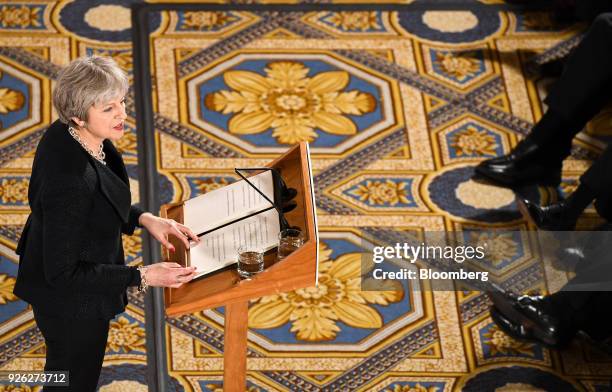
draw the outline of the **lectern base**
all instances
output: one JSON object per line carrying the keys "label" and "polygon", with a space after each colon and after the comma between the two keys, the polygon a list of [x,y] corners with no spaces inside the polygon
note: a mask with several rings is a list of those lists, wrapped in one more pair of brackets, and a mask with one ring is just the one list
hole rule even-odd
{"label": "lectern base", "polygon": [[230,304],[225,306],[225,325],[224,348],[224,365],[223,392],[244,392],[246,389],[246,365],[247,343],[248,317],[248,301],[244,301]]}

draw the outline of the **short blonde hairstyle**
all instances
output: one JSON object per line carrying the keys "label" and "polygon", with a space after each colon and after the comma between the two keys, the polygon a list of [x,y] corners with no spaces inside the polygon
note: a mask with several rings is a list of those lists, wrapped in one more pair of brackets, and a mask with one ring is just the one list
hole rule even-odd
{"label": "short blonde hairstyle", "polygon": [[61,70],[58,76],[53,93],[53,104],[58,114],[60,121],[67,124],[76,125],[70,118],[75,117],[86,122],[88,109],[93,105],[107,102],[113,98],[122,96],[127,93],[129,86],[128,78],[125,72],[110,58],[95,56],[77,58]]}

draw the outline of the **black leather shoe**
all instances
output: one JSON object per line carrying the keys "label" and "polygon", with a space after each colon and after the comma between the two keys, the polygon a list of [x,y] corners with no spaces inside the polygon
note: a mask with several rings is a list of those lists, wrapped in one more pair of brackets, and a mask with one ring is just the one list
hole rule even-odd
{"label": "black leather shoe", "polygon": [[531,142],[523,141],[516,146],[513,151],[506,155],[499,157],[486,160],[478,164],[475,169],[476,173],[496,183],[510,187],[535,184],[556,186],[560,183],[561,177],[561,164],[550,166],[545,164],[541,161],[542,157],[541,147]]}
{"label": "black leather shoe", "polygon": [[562,201],[558,203],[545,206],[540,206],[527,199],[518,199],[518,205],[519,209],[525,217],[539,228],[544,230],[555,231],[566,231],[575,229],[577,218],[578,217],[571,213],[565,202]]}
{"label": "black leather shoe", "polygon": [[560,317],[554,314],[542,297],[526,296],[515,297],[501,292],[492,292],[488,294],[494,305],[495,312],[497,312],[495,322],[509,335],[518,339],[524,339],[538,342],[550,348],[560,348],[566,346],[574,335],[568,330],[568,326],[563,326],[560,321]]}
{"label": "black leather shoe", "polygon": [[533,334],[531,330],[526,328],[524,325],[516,323],[503,315],[497,308],[493,307],[490,310],[490,315],[492,319],[499,328],[509,336],[517,340],[537,341]]}

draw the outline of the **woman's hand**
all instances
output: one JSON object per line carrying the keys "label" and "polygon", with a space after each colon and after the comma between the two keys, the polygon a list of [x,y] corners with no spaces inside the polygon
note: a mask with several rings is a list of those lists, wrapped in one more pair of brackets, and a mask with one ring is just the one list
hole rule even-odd
{"label": "woman's hand", "polygon": [[187,227],[171,219],[167,219],[156,216],[148,212],[139,215],[139,224],[147,229],[150,234],[164,246],[164,247],[173,252],[176,251],[174,247],[168,240],[168,235],[173,235],[181,240],[185,245],[186,250],[190,248],[189,241],[190,239],[199,244],[200,239]]}
{"label": "woman's hand", "polygon": [[185,283],[190,281],[195,277],[196,273],[195,271],[196,267],[182,267],[179,263],[165,262],[161,262],[149,265],[142,269],[141,276],[144,276],[148,285],[156,287],[164,287],[179,288]]}

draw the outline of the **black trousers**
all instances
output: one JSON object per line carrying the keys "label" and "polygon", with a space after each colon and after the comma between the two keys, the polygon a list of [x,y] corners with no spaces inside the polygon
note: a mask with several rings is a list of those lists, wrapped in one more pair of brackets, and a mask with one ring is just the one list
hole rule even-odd
{"label": "black trousers", "polygon": [[582,329],[595,339],[602,340],[612,336],[612,312],[607,311],[612,307],[612,230],[612,224],[608,223],[600,228],[600,232],[590,232],[579,245],[583,250],[586,259],[579,262],[575,269],[576,274],[560,291],[548,296],[546,300],[553,310],[554,314],[560,315],[570,335]]}
{"label": "black trousers", "polygon": [[33,308],[36,324],[44,336],[47,350],[45,367],[45,371],[69,371],[69,387],[44,386],[43,391],[59,391],[66,392],[70,391],[87,392],[96,390],[104,356],[108,333],[110,320],[96,319],[77,319],[63,318],[43,313],[39,310]]}
{"label": "black trousers", "polygon": [[612,12],[612,5],[609,1],[593,0],[575,0],[574,3],[574,14],[577,19],[586,22],[590,22],[594,19],[600,14],[608,12]]}
{"label": "black trousers", "polygon": [[[572,139],[612,98],[612,13],[604,13],[596,17],[581,43],[569,57],[563,74],[553,86],[545,101],[552,112],[564,119],[565,128],[561,129],[553,129],[549,127],[536,127],[528,137],[537,144],[543,146],[545,159],[553,164],[559,163],[570,154]],[[580,180],[582,184],[586,184],[597,195],[595,205],[599,213],[608,220],[612,222],[612,151],[612,147],[608,146],[602,154],[583,175]]]}
{"label": "black trousers", "polygon": [[600,340],[604,340],[612,336],[612,315],[608,310],[612,305],[612,291],[572,291],[562,290],[547,297],[546,299],[553,309],[554,314],[560,315],[569,336],[573,336],[577,331],[581,330],[587,332],[593,339]]}

